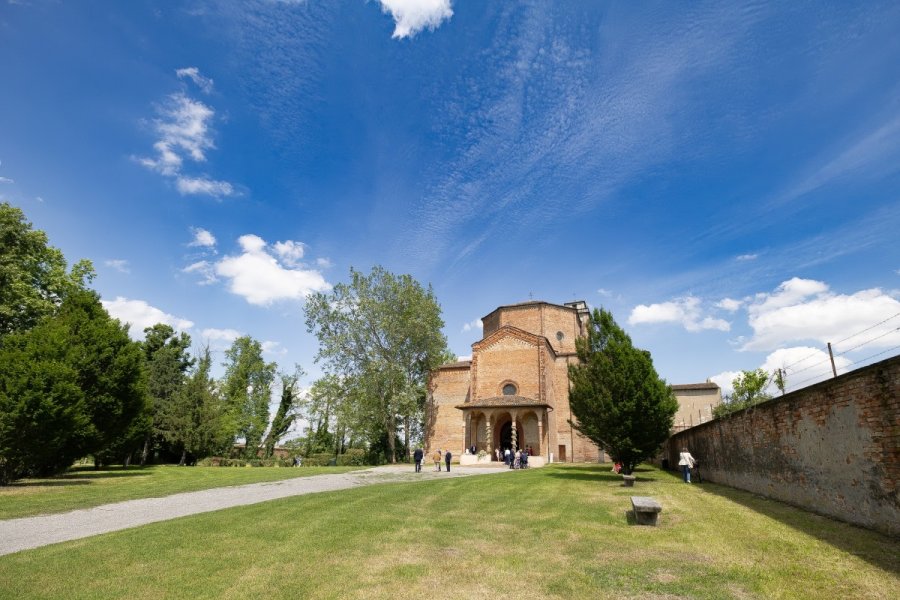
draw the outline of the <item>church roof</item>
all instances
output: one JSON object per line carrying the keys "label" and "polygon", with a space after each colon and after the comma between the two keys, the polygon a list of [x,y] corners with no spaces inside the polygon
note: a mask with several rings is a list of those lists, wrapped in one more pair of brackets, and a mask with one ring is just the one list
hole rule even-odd
{"label": "church roof", "polygon": [[436,368],[439,369],[464,368],[471,367],[471,360],[463,360],[454,362],[443,364]]}
{"label": "church roof", "polygon": [[547,403],[531,398],[513,395],[498,396],[478,399],[456,406],[456,408],[464,410],[474,408],[507,407],[551,407]]}

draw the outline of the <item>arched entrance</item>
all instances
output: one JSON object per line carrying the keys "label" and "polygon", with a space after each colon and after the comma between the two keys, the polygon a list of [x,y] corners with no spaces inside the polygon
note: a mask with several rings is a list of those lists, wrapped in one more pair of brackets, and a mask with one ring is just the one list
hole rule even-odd
{"label": "arched entrance", "polygon": [[522,442],[522,431],[521,422],[517,420],[516,423],[516,443],[514,448],[512,437],[512,420],[507,418],[498,431],[497,446],[502,451],[508,448],[515,450],[521,446]]}

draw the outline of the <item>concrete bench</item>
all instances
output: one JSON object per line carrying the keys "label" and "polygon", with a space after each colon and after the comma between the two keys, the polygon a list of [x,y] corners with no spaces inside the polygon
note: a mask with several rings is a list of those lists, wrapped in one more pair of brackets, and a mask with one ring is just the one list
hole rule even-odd
{"label": "concrete bench", "polygon": [[638,525],[645,525],[656,526],[658,514],[662,509],[661,505],[654,499],[650,497],[631,496],[631,500],[635,517],[635,520]]}

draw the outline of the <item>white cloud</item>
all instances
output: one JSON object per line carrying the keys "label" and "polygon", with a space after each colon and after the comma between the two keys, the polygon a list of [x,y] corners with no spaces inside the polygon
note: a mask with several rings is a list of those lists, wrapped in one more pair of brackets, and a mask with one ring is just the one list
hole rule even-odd
{"label": "white cloud", "polygon": [[316,259],[316,264],[321,268],[325,269],[333,267],[333,262],[329,259],[325,257],[321,257]]}
{"label": "white cloud", "polygon": [[241,332],[233,329],[226,329],[209,328],[201,330],[201,336],[205,339],[211,341],[219,341],[232,342],[243,335]]}
{"label": "white cloud", "polygon": [[727,311],[732,313],[736,311],[743,305],[742,301],[729,298],[724,298],[715,304],[716,307]]}
{"label": "white cloud", "polygon": [[612,296],[612,292],[606,289],[602,288],[601,288],[597,290],[598,294],[604,297],[610,297]]}
{"label": "white cloud", "polygon": [[758,254],[741,254],[743,255],[738,255],[736,258],[737,261],[750,261],[754,260],[758,258]]}
{"label": "white cloud", "polygon": [[201,75],[197,67],[188,67],[186,68],[181,68],[176,70],[176,75],[180,78],[188,78],[204,92],[208,94],[213,90],[213,80]]}
{"label": "white cloud", "polygon": [[632,311],[627,322],[632,325],[658,323],[680,323],[688,331],[694,332],[703,330],[712,329],[723,331],[730,331],[730,325],[727,321],[709,316],[702,316],[700,299],[692,296],[688,296],[671,301],[647,305],[638,305]]}
{"label": "white cloud", "polygon": [[184,331],[189,329],[195,325],[192,321],[166,313],[142,300],[131,300],[120,296],[111,301],[102,300],[103,306],[112,317],[130,325],[129,331],[132,338],[137,339],[143,338],[143,330],[158,323],[168,324],[177,330]]}
{"label": "white cloud", "polygon": [[0,183],[8,183],[10,184],[14,183],[14,180],[9,178],[4,177],[0,177]]}
{"label": "white cloud", "polygon": [[740,371],[724,371],[709,378],[710,381],[716,384],[720,387],[723,398],[733,392],[733,388],[732,383],[735,378],[740,375]]}
{"label": "white cloud", "polygon": [[278,355],[284,355],[288,352],[286,348],[281,347],[281,343],[274,341],[263,341],[261,345],[262,350],[264,353]]}
{"label": "white cloud", "polygon": [[107,266],[113,268],[113,269],[122,273],[129,274],[130,270],[128,267],[128,261],[121,259],[111,259],[103,262]]}
{"label": "white cloud", "polygon": [[193,263],[190,265],[182,269],[182,272],[188,274],[199,274],[202,278],[199,282],[200,285],[206,285],[214,283],[218,281],[215,272],[215,265],[206,260],[202,260]]}
{"label": "white cloud", "polygon": [[749,324],[755,334],[741,349],[746,350],[773,350],[786,344],[814,340],[824,344],[832,341],[835,353],[849,352],[861,344],[868,350],[891,347],[900,344],[900,333],[897,329],[897,317],[900,312],[900,302],[878,288],[863,290],[850,295],[832,293],[826,284],[819,281],[794,278],[783,283],[771,294],[758,294],[748,307]]}
{"label": "white cloud", "polygon": [[212,233],[202,228],[191,228],[194,238],[192,242],[187,245],[194,247],[201,247],[214,248],[216,244],[216,239]]}
{"label": "white cloud", "polygon": [[176,181],[176,189],[183,195],[206,195],[216,197],[230,196],[236,193],[234,187],[229,182],[209,179],[205,176],[197,177],[193,177],[179,176]]}
{"label": "white cloud", "polygon": [[434,30],[445,20],[449,19],[453,14],[450,0],[380,0],[383,14],[391,14],[395,23],[395,29],[391,37],[401,39],[407,37],[412,37],[424,29]]}
{"label": "white cloud", "polygon": [[197,162],[206,162],[206,150],[216,148],[212,138],[211,123],[216,112],[210,107],[181,93],[170,95],[165,105],[159,108],[160,117],[154,121],[154,128],[159,137],[153,146],[157,154],[153,157],[142,157],[135,159],[142,165],[166,177],[176,178],[176,188],[182,195],[195,194],[209,195],[217,197],[235,195],[236,191],[231,183],[211,179],[205,176],[194,177],[182,174],[185,158]]}
{"label": "white cloud", "polygon": [[305,245],[301,242],[288,240],[284,242],[276,242],[273,246],[276,253],[287,266],[297,266],[300,260],[304,257]]}
{"label": "white cloud", "polygon": [[474,321],[468,322],[463,325],[462,331],[465,332],[471,331],[476,329],[480,330],[483,329],[483,323],[481,319],[475,319]]}
{"label": "white cloud", "polygon": [[243,254],[225,257],[216,264],[216,273],[220,276],[228,279],[230,292],[243,297],[251,304],[267,306],[277,301],[288,300],[302,300],[312,293],[331,290],[331,286],[318,271],[310,269],[294,268],[279,261],[271,252],[265,241],[257,235],[247,234],[238,239]]}

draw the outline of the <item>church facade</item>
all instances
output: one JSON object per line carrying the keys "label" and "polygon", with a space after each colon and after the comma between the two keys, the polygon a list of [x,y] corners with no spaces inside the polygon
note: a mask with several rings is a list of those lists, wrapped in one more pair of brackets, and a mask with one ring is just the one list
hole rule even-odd
{"label": "church facade", "polygon": [[[545,462],[596,462],[607,458],[599,448],[570,425],[569,421],[574,419],[570,409],[568,366],[578,362],[575,345],[576,338],[586,335],[591,318],[585,301],[576,301],[559,305],[541,301],[533,301],[499,307],[483,318],[483,338],[472,345],[472,359],[443,365],[432,372],[428,386],[425,439],[426,453],[433,453],[436,449],[449,450],[457,457],[471,447],[494,458],[497,450],[527,448],[537,466]],[[716,384],[691,384],[673,387],[682,406],[692,394],[701,393],[703,406],[721,399]],[[691,413],[696,408],[692,405],[683,409]]]}
{"label": "church facade", "polygon": [[426,410],[426,448],[429,453],[437,449],[449,449],[455,454],[472,447],[494,457],[497,449],[529,448],[531,456],[559,462],[597,462],[601,457],[601,450],[570,426],[568,365],[577,362],[575,339],[585,334],[589,323],[589,311],[584,300],[560,305],[537,301],[499,307],[483,318],[483,338],[472,345],[472,359],[444,365],[435,370],[430,377]]}

